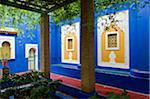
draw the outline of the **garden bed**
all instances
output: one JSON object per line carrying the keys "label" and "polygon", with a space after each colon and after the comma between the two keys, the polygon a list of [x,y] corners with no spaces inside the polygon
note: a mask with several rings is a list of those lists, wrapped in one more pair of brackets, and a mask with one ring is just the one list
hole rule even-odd
{"label": "garden bed", "polygon": [[30,99],[35,98],[33,99],[37,98],[41,98],[56,97],[55,94],[55,93],[58,88],[60,84],[60,82],[59,80],[53,81],[49,79],[46,79],[45,77],[45,73],[37,72],[30,72],[20,75],[15,74],[7,76],[5,76],[1,79],[0,80],[0,98],[7,98],[11,96],[12,96],[16,98],[20,98],[25,99],[25,98]]}

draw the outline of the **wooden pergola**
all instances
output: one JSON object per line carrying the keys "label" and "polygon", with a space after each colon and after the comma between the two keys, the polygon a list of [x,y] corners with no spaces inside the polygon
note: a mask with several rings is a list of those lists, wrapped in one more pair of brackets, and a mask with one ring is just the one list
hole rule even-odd
{"label": "wooden pergola", "polygon": [[[83,91],[87,92],[91,92],[95,90],[95,68],[94,49],[94,0],[81,0],[81,87]],[[0,4],[11,6],[18,8],[36,12],[41,13],[41,19],[40,23],[41,27],[40,40],[40,67],[42,72],[46,72],[48,79],[50,76],[50,42],[49,44],[50,38],[49,21],[49,17],[48,13],[73,2],[78,1],[76,0],[0,0]]]}

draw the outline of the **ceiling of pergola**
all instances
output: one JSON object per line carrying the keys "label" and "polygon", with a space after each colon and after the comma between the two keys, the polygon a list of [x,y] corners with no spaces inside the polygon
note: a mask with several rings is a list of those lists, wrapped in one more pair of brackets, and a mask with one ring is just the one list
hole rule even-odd
{"label": "ceiling of pergola", "polygon": [[76,1],[78,0],[0,0],[0,4],[1,4],[14,7],[18,8],[32,11],[40,13],[47,13],[51,12],[55,10],[71,3]]}

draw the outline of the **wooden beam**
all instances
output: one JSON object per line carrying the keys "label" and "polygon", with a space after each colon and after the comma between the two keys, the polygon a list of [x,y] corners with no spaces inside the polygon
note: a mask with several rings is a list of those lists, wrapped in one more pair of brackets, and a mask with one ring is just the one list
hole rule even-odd
{"label": "wooden beam", "polygon": [[18,4],[14,2],[7,1],[3,0],[0,0],[0,4],[1,4],[13,7],[26,10],[35,12],[39,13],[43,13],[45,12],[39,9],[34,8],[24,5]]}
{"label": "wooden beam", "polygon": [[67,0],[59,4],[55,4],[55,6],[50,8],[49,12],[51,12],[60,8],[64,6],[69,5],[69,4],[74,2],[78,0]]}
{"label": "wooden beam", "polygon": [[13,29],[15,28],[10,28],[6,27],[5,28],[1,28],[0,30],[0,34],[14,34],[12,35],[16,34],[17,36],[17,30]]}
{"label": "wooden beam", "polygon": [[[50,9],[46,7],[47,6],[40,4],[42,5],[38,5],[34,3],[33,3],[30,1],[26,2],[24,1],[16,0],[15,4],[16,3],[18,3],[16,2],[21,3],[21,5],[26,6],[30,6],[28,7],[32,6],[36,8],[33,8],[38,10],[39,8],[40,11],[40,9],[44,9],[48,11],[49,9],[50,11]],[[23,5],[23,4],[24,4],[25,5]],[[42,11],[43,11],[44,10],[42,10]],[[37,9],[37,8],[38,8],[38,9]]]}
{"label": "wooden beam", "polygon": [[17,35],[17,32],[5,31],[1,31],[0,29],[0,34],[10,34]]}
{"label": "wooden beam", "polygon": [[[41,6],[34,4],[30,2],[19,1],[19,0],[14,1],[10,2],[9,0],[0,0],[0,4],[1,4],[14,7],[22,9],[31,11],[39,13],[46,13],[51,12],[64,6],[74,2],[78,0],[66,0],[61,3],[56,3],[56,0],[55,3],[53,2],[51,1],[45,1],[47,5],[48,4],[50,5]],[[52,5],[52,3],[54,3],[54,4],[55,5],[50,8],[47,6]],[[16,3],[19,2],[20,2],[20,4]],[[57,2],[59,2],[58,0]],[[32,6],[34,7],[31,7]]]}
{"label": "wooden beam", "polygon": [[40,65],[41,67],[40,66],[41,72],[45,72],[46,73],[46,77],[49,78],[50,78],[50,38],[49,23],[49,15],[45,14],[42,14],[41,17],[40,23],[41,21],[40,25],[41,25],[40,31],[41,29],[40,38]]}
{"label": "wooden beam", "polygon": [[94,0],[81,0],[81,87],[83,91],[87,92],[91,92],[95,90],[95,69],[94,48]]}

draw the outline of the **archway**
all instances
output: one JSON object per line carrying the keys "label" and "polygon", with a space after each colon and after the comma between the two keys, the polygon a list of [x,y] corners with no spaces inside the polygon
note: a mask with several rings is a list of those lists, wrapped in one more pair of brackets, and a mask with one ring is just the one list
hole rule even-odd
{"label": "archway", "polygon": [[37,70],[36,63],[36,57],[37,57],[35,53],[36,53],[36,49],[35,48],[31,48],[29,51],[28,62],[28,70]]}
{"label": "archway", "polygon": [[9,46],[11,46],[9,42],[8,41],[4,41],[2,44],[2,52],[1,52],[3,60],[4,59],[10,59],[11,57],[11,47]]}

